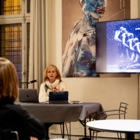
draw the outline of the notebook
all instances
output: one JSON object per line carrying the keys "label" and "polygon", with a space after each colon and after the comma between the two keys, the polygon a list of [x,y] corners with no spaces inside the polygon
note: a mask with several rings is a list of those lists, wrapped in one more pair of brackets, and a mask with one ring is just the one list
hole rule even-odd
{"label": "notebook", "polygon": [[40,102],[38,101],[38,97],[37,90],[35,89],[19,89],[19,101],[22,102],[32,103],[32,102],[36,103]]}
{"label": "notebook", "polygon": [[68,104],[68,91],[63,91],[65,92],[49,92],[49,104]]}

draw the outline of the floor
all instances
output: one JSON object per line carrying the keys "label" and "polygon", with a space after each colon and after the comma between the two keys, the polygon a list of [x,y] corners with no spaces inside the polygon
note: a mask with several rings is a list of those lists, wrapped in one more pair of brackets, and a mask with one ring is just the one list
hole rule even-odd
{"label": "floor", "polygon": [[[66,135],[64,139],[61,139],[63,138],[59,135],[60,136],[56,135],[50,135],[50,140],[68,140],[68,137]],[[72,135],[71,140],[85,140],[83,139],[81,138],[83,137],[79,137],[75,136],[77,137],[73,136]],[[112,138],[114,139],[108,138],[99,138],[96,140],[117,140],[117,138]],[[87,140],[89,140],[88,138]]]}
{"label": "floor", "polygon": [[[51,139],[49,140],[69,140],[67,136],[66,135],[64,139],[63,139],[59,136],[53,136],[55,135],[51,136]],[[114,139],[110,138],[99,138],[96,140],[119,140],[116,138],[112,138]],[[71,140],[83,140],[85,139],[81,139],[78,137],[71,137]],[[135,140],[139,140],[139,138],[135,138]],[[89,140],[88,138],[87,140]],[[125,140],[124,138],[123,140]]]}
{"label": "floor", "polygon": [[[117,133],[111,132],[113,133],[109,132],[101,132],[97,134],[99,135],[98,136],[97,140],[118,140],[117,135]],[[52,131],[49,136],[50,136],[50,140],[70,140],[69,139],[67,135],[65,135],[64,139],[62,139],[61,132],[59,133],[54,132],[56,131]],[[76,133],[70,133],[72,134],[71,139],[72,140],[84,140],[84,136],[80,135],[84,133],[79,133],[82,131],[78,131],[80,132],[78,133],[74,134]],[[139,135],[137,134],[135,134],[135,140],[139,140]],[[123,140],[125,140],[125,133],[121,133],[121,135],[123,138]],[[89,133],[87,133],[87,136],[89,136]],[[88,138],[87,140],[89,140]]]}
{"label": "floor", "polygon": [[[118,140],[117,135],[117,133],[109,133],[107,132],[103,133],[105,132],[101,132],[99,133],[98,134],[98,139],[96,140]],[[59,140],[63,140],[62,137],[61,132],[56,133],[54,129],[51,129],[54,131],[50,131],[49,138],[53,140],[53,139],[56,140],[54,139]],[[73,131],[71,138],[71,140],[84,140],[84,136],[81,135],[83,134],[85,134],[80,131],[79,132],[79,133],[74,133]],[[65,135],[64,140],[67,139],[65,140],[69,140],[67,135]],[[122,134],[122,137],[126,137],[125,136],[122,132],[121,136]],[[89,136],[89,133],[87,133],[87,136]],[[59,138],[61,139],[56,139]],[[89,140],[88,138],[87,140]]]}

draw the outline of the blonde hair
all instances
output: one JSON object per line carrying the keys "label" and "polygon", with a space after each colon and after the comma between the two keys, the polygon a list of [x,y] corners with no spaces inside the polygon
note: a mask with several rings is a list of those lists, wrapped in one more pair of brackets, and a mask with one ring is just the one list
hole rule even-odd
{"label": "blonde hair", "polygon": [[50,65],[45,69],[44,74],[44,81],[49,81],[48,74],[47,76],[48,71],[52,68],[54,68],[57,74],[56,80],[57,79],[61,80],[61,77],[60,72],[56,66],[54,65]]}
{"label": "blonde hair", "polygon": [[19,94],[19,90],[18,88],[19,86],[17,73],[15,68],[13,64],[7,59],[0,57],[0,103],[13,103],[17,98]]}

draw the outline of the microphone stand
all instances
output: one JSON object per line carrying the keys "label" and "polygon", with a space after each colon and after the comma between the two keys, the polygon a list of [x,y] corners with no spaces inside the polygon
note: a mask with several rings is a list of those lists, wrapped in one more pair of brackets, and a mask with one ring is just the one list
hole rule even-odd
{"label": "microphone stand", "polygon": [[[29,82],[20,82],[20,87],[23,88],[27,88],[28,90],[28,86]],[[24,87],[21,86],[24,84]]]}
{"label": "microphone stand", "polygon": [[31,80],[33,81],[24,82],[20,82],[20,86],[22,84],[26,84],[27,86],[27,90],[28,88],[28,84],[30,84],[38,81],[36,80]]}
{"label": "microphone stand", "polygon": [[20,82],[20,84],[29,84],[29,82]]}

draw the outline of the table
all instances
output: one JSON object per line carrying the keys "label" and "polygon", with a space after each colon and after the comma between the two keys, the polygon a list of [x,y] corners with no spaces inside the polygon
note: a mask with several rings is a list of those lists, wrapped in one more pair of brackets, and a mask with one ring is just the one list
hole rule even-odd
{"label": "table", "polygon": [[[87,133],[86,124],[88,118],[91,122],[91,118],[97,120],[98,120],[105,115],[104,113],[99,115],[98,114],[104,111],[104,110],[101,104],[99,103],[92,103],[94,102],[91,103],[87,102],[89,103],[85,103],[81,104],[83,105],[83,107],[82,111],[79,117],[79,122],[83,125],[84,129],[84,139],[86,140],[86,131]],[[90,138],[91,136],[91,130],[90,132]]]}
{"label": "table", "polygon": [[97,120],[100,119],[102,116],[103,115],[105,114],[101,114],[99,117],[98,114],[100,113],[104,111],[104,110],[101,104],[99,103],[89,102],[85,103],[87,102],[81,104],[82,106],[83,107],[80,115],[79,118],[80,119],[84,120],[91,115],[92,115],[92,118],[95,117],[93,118]]}
{"label": "table", "polygon": [[99,130],[110,131],[115,132],[126,133],[126,140],[134,140],[134,133],[139,133],[140,131],[140,120],[123,119],[113,119],[111,120],[100,120],[88,122],[87,125],[88,127],[93,128]]}
{"label": "table", "polygon": [[87,117],[90,117],[90,119],[92,114],[92,118],[98,119],[100,119],[96,117],[100,112],[104,111],[102,105],[99,103],[89,103],[71,104],[54,104],[36,103],[24,103],[18,102],[15,104],[19,104],[24,108],[31,114],[37,118],[38,119],[45,123],[49,123],[69,122],[74,122],[80,120],[78,119],[82,120],[81,122],[84,127],[85,138],[86,140],[86,121]]}
{"label": "table", "polygon": [[53,104],[37,103],[23,103],[19,102],[15,104],[19,104],[31,114],[38,119],[45,123],[51,123],[68,122],[74,122],[78,120],[83,107],[82,105],[78,104],[79,105],[67,104]]}

